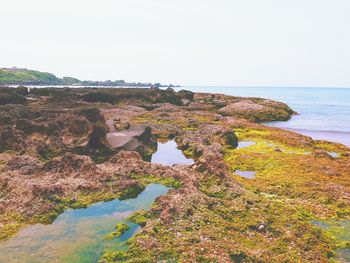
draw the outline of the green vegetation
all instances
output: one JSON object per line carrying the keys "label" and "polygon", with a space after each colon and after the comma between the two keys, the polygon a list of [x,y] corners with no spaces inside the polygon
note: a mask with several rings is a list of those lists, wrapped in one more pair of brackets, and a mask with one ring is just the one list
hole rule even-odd
{"label": "green vegetation", "polygon": [[5,213],[0,215],[0,219],[3,224],[0,228],[0,241],[5,240],[9,238],[18,232],[18,231],[25,223],[25,221],[21,215],[16,213]]}
{"label": "green vegetation", "polygon": [[[57,78],[54,74],[32,70],[17,68],[0,68],[0,85],[71,85],[94,86],[126,86],[149,87],[153,86],[156,87],[164,87],[168,85],[166,85],[147,83],[128,83],[123,80],[108,81],[82,81],[75,78],[69,77]],[[177,97],[173,97],[169,96],[167,100],[172,101],[178,103],[182,103]]]}
{"label": "green vegetation", "polygon": [[[226,183],[223,179],[213,175],[200,181],[200,188],[207,197],[197,195],[182,199],[181,210],[174,211],[166,221],[159,221],[157,212],[158,208],[154,206],[150,212],[140,211],[131,216],[131,221],[144,223],[147,219],[147,228],[128,241],[129,247],[127,251],[119,252],[108,251],[100,258],[100,262],[156,262],[164,260],[168,262],[188,262],[188,258],[194,258],[196,262],[227,262],[231,259],[243,259],[235,262],[269,262],[269,259],[274,258],[276,262],[311,262],[302,260],[309,258],[331,258],[334,254],[335,246],[331,245],[333,239],[310,222],[310,216],[300,207],[296,207],[284,202],[279,202],[269,198],[247,192],[239,194]],[[221,255],[228,254],[219,261],[211,251],[220,251]],[[146,244],[157,244],[151,247]],[[269,244],[269,246],[262,246],[262,244]]]}
{"label": "green vegetation", "polygon": [[[181,187],[181,181],[178,180],[171,177],[162,177],[150,175],[136,174],[130,174],[128,177],[137,181],[135,185],[122,189],[113,188],[102,191],[90,192],[83,192],[78,193],[73,197],[71,196],[67,197],[53,196],[49,199],[53,207],[50,211],[43,214],[36,214],[30,218],[23,218],[22,216],[15,214],[4,214],[0,216],[0,221],[7,223],[0,227],[0,240],[9,238],[15,234],[21,227],[27,223],[32,224],[40,223],[45,224],[50,224],[66,209],[71,208],[76,209],[81,208],[85,208],[94,203],[102,201],[108,201],[116,199],[124,200],[128,199],[135,198],[143,191],[148,184],[155,183],[163,184],[168,187],[177,188]],[[143,218],[147,215],[147,211],[140,211],[131,216],[129,221],[142,225]],[[111,180],[118,180],[118,178],[114,178]],[[113,232],[112,235],[117,234]]]}
{"label": "green vegetation", "polygon": [[[214,174],[209,174],[198,179],[199,190],[205,197],[195,193],[190,197],[181,199],[181,209],[171,211],[166,221],[159,220],[160,205],[155,203],[151,211],[137,211],[127,219],[142,226],[147,223],[147,227],[129,241],[128,251],[106,252],[100,259],[100,263],[113,262],[153,262],[165,260],[169,262],[186,262],[190,258],[197,262],[315,262],[336,262],[336,252],[340,249],[348,248],[348,226],[336,224],[324,230],[314,223],[317,220],[331,219],[335,222],[349,222],[349,205],[345,202],[349,186],[347,182],[348,169],[342,158],[335,159],[330,157],[316,155],[320,151],[334,151],[340,155],[346,151],[342,146],[321,141],[315,142],[290,139],[292,135],[287,132],[270,128],[234,129],[240,141],[253,141],[257,144],[245,148],[237,149],[228,146],[225,150],[225,161],[232,172],[232,177],[247,189],[241,192],[230,187],[229,181]],[[257,172],[257,178],[249,180],[233,174],[236,169]],[[219,261],[212,251],[219,251],[220,255],[228,255]],[[194,155],[193,149],[187,149],[187,154]],[[151,248],[144,244],[157,244]]]}
{"label": "green vegetation", "polygon": [[[348,176],[348,169],[342,157],[334,159],[328,155],[326,151],[333,151],[341,154],[347,150],[344,146],[322,141],[311,143],[301,143],[297,145],[292,140],[288,141],[284,131],[265,128],[267,129],[236,129],[239,139],[253,141],[257,144],[245,148],[237,149],[226,149],[225,161],[232,170],[232,176],[251,191],[278,204],[295,207],[301,213],[305,215],[306,224],[320,226],[323,230],[323,235],[327,237],[328,243],[333,245],[334,249],[340,249],[349,248],[348,238],[350,233],[349,229],[350,207],[346,199],[349,191]],[[249,180],[234,175],[233,170],[256,171],[257,178]],[[296,213],[289,213],[284,208],[281,214],[291,217]]]}
{"label": "green vegetation", "polygon": [[134,212],[129,218],[128,216],[128,221],[129,221],[136,224],[143,226],[145,225],[147,220],[149,219],[151,215],[149,211],[141,210]]}
{"label": "green vegetation", "polygon": [[[231,169],[232,175],[246,187],[256,193],[264,193],[275,196],[275,199],[279,199],[302,206],[316,216],[323,218],[331,218],[336,217],[343,218],[350,216],[350,206],[345,202],[348,186],[348,169],[345,162],[328,157],[326,151],[324,156],[315,156],[315,152],[329,150],[330,148],[329,143],[318,142],[314,144],[296,145],[289,145],[284,140],[286,136],[283,131],[277,130],[256,130],[252,129],[248,130],[241,129],[236,131],[240,140],[250,140],[256,142],[254,146],[238,149],[226,149],[225,161]],[[257,172],[255,180],[249,180],[233,175],[233,170],[253,171]],[[342,152],[344,148],[333,145],[332,151]],[[335,192],[331,188],[344,190]],[[328,183],[332,179],[332,184]]]}
{"label": "green vegetation", "polygon": [[[108,171],[108,177],[99,177],[104,185],[100,188],[80,188],[71,192],[61,193],[57,191],[45,197],[50,209],[32,218],[18,219],[14,216],[0,217],[6,227],[1,228],[0,238],[4,239],[14,234],[21,225],[27,223],[50,223],[66,208],[81,208],[102,200],[135,198],[149,183],[159,183],[175,189],[157,199],[149,211],[141,210],[134,212],[124,223],[120,223],[106,238],[113,239],[122,236],[132,223],[140,225],[143,230],[127,241],[128,245],[123,251],[107,251],[98,262],[289,262],[335,262],[338,249],[349,249],[349,222],[350,216],[349,191],[349,150],[341,145],[320,141],[315,141],[295,133],[267,127],[236,118],[222,118],[215,114],[215,109],[203,112],[189,108],[163,104],[164,109],[144,111],[132,118],[130,124],[152,125],[154,137],[161,139],[175,138],[184,154],[197,160],[197,164],[186,168],[177,167],[169,168],[134,162],[128,170],[126,160],[112,158],[110,163],[103,164],[114,152],[102,147],[100,140],[107,133],[98,109],[101,105],[108,108],[126,104],[154,107],[153,103],[166,102],[177,104],[183,97],[170,91],[135,89],[123,91],[111,89],[71,89],[70,98],[94,102],[94,108],[76,110],[89,121],[97,125],[87,147],[76,150],[80,154],[92,156],[102,170]],[[63,95],[54,90],[32,89],[32,94],[41,94],[50,102]],[[52,147],[41,147],[39,152],[44,160],[63,153]],[[234,174],[236,170],[256,172],[256,179],[247,179]],[[243,148],[235,148],[237,142],[235,133],[240,141],[254,141],[253,145]],[[76,135],[83,136],[79,123],[68,126]],[[23,105],[18,105],[17,111],[9,110],[6,114],[22,115]],[[153,144],[148,152],[140,152],[146,160],[155,149]],[[327,152],[336,152],[340,158],[333,158]],[[211,167],[212,162],[222,164],[223,168],[215,166]],[[9,118],[4,115],[0,120],[6,123]],[[110,102],[107,106],[99,102]],[[25,90],[21,90],[20,96],[24,95]],[[76,171],[82,168],[73,166]],[[35,105],[39,102],[27,102]],[[16,122],[18,128],[22,122]],[[117,246],[111,249],[122,249]]]}
{"label": "green vegetation", "polygon": [[54,75],[50,73],[41,72],[32,70],[22,69],[0,69],[0,84],[22,84],[45,85],[58,85],[65,84],[65,80],[58,78]]}
{"label": "green vegetation", "polygon": [[117,238],[121,236],[130,228],[127,224],[123,223],[118,223],[115,228],[116,230],[113,232],[108,234],[105,238],[108,239],[112,239]]}
{"label": "green vegetation", "polygon": [[17,233],[20,228],[23,225],[19,223],[14,223],[12,224],[6,224],[4,227],[0,228],[0,240],[3,240],[7,239],[12,236],[16,233]]}
{"label": "green vegetation", "polygon": [[146,174],[142,175],[136,174],[131,174],[130,177],[132,179],[138,180],[141,184],[145,186],[152,183],[156,183],[164,185],[168,187],[174,188],[176,189],[180,187],[181,187],[182,183],[181,181],[176,179],[172,177],[162,177]]}
{"label": "green vegetation", "polygon": [[[340,249],[349,249],[350,251],[350,220],[328,220],[324,221],[314,221],[314,224],[322,229],[331,236],[335,238],[337,243],[337,247]],[[349,254],[347,260],[349,260],[349,258]]]}

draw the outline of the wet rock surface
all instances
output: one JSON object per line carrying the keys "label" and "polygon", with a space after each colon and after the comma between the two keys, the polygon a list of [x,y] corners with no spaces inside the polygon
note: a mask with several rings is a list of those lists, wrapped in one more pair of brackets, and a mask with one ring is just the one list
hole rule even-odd
{"label": "wet rock surface", "polygon": [[[97,201],[134,196],[141,192],[148,183],[154,182],[163,183],[174,188],[165,196],[158,198],[144,220],[141,232],[132,240],[128,251],[106,253],[99,262],[159,262],[166,260],[185,262],[260,262],[284,261],[325,262],[331,259],[335,248],[334,242],[310,223],[310,218],[348,217],[350,209],[349,186],[349,149],[340,145],[319,141],[291,132],[263,126],[256,122],[270,120],[287,120],[294,112],[285,104],[264,99],[232,97],[218,94],[206,94],[181,91],[150,89],[32,89],[31,94],[37,99],[15,102],[9,99],[3,100],[0,112],[0,239],[9,238],[25,224],[49,223],[67,207],[83,207]],[[184,154],[196,162],[191,165],[180,165],[168,166],[144,161],[156,150],[155,141],[166,141],[173,138]],[[235,170],[256,171],[256,178],[249,180],[234,175]],[[255,141],[249,147],[237,148],[239,141]],[[332,158],[327,152],[339,152],[339,158]],[[22,96],[14,88],[10,93]]]}

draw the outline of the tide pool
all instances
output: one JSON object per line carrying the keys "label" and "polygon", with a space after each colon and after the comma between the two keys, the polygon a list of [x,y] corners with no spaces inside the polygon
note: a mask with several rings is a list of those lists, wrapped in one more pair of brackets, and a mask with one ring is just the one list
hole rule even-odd
{"label": "tide pool", "polygon": [[164,143],[158,142],[157,149],[157,151],[152,155],[151,162],[166,165],[172,165],[176,164],[189,165],[193,164],[195,162],[191,159],[186,157],[182,152],[182,151],[177,148],[177,144],[174,140],[170,140],[170,141]]}
{"label": "tide pool", "polygon": [[[127,249],[127,245],[126,241],[136,233],[139,229],[138,225],[129,222],[125,219],[136,211],[142,209],[149,210],[156,197],[166,194],[169,188],[159,184],[150,184],[146,188],[137,198],[122,201],[117,199],[112,201],[95,203],[87,208],[81,209],[69,209],[57,217],[55,221],[49,225],[38,224],[29,226],[23,229],[14,237],[9,240],[0,243],[0,262],[12,263],[45,262],[49,263],[62,262],[66,263],[75,262],[73,263],[97,262],[98,259],[106,249],[121,250]],[[115,230],[116,223],[124,222],[128,224],[130,228],[121,237],[106,241],[105,236]]]}

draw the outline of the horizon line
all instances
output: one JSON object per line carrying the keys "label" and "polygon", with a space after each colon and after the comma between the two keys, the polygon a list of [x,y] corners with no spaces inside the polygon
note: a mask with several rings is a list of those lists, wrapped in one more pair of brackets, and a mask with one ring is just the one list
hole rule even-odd
{"label": "horizon line", "polygon": [[265,85],[260,86],[252,85],[178,85],[181,87],[205,87],[209,88],[213,87],[230,88],[312,88],[339,89],[349,89],[350,87],[350,86],[292,86],[290,85],[286,86],[280,85],[282,86],[272,85],[271,86]]}

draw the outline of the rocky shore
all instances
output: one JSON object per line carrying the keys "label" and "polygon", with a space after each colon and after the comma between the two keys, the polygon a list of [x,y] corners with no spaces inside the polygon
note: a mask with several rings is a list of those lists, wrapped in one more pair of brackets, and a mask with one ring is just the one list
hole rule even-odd
{"label": "rocky shore", "polygon": [[[155,182],[174,187],[168,194],[157,199],[150,211],[139,211],[129,219],[142,225],[142,230],[129,241],[128,251],[108,251],[100,258],[100,262],[326,262],[334,262],[338,248],[349,248],[349,243],[336,239],[333,234],[317,227],[312,221],[333,220],[350,220],[350,150],[343,145],[315,140],[295,133],[261,125],[265,121],[288,120],[295,112],[284,103],[258,98],[247,98],[182,91],[151,89],[52,89],[28,89],[24,88],[0,88],[0,240],[9,239],[27,224],[50,223],[66,208],[85,207],[95,202],[117,198],[123,199],[135,196],[144,190],[147,184]],[[185,155],[195,160],[193,165],[165,166],[148,162],[157,148],[157,141],[174,139]],[[256,171],[256,179],[246,179],[234,174],[236,170]],[[238,149],[237,144],[242,141],[251,141],[255,144]]]}

